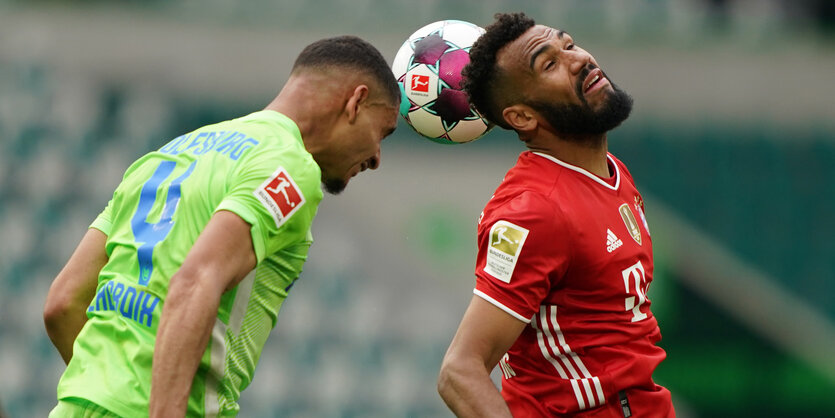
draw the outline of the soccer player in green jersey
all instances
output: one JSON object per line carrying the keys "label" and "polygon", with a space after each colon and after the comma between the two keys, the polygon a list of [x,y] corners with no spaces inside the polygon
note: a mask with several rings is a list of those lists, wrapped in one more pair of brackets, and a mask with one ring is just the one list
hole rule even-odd
{"label": "soccer player in green jersey", "polygon": [[237,119],[206,126],[179,137],[132,163],[105,210],[99,215],[49,289],[44,314],[47,333],[68,365],[58,385],[58,403],[50,417],[79,416],[169,417],[174,416],[236,416],[240,393],[251,381],[258,358],[288,290],[299,275],[312,241],[310,227],[322,196],[320,182],[328,192],[339,193],[353,176],[380,163],[380,142],[395,129],[401,92],[380,51],[357,37],[344,36],[316,41],[301,52],[283,89],[265,109]]}

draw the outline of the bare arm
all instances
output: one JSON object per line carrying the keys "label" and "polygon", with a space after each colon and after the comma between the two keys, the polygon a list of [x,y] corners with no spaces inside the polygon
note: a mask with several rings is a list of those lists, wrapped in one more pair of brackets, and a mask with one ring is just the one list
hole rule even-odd
{"label": "bare arm", "polygon": [[179,270],[171,279],[168,294],[164,304],[154,350],[150,402],[150,417],[184,416],[192,382],[209,339],[217,314],[222,294],[236,285],[254,268],[256,259],[252,244],[249,224],[232,212],[219,211],[212,218],[193,246]]}
{"label": "bare arm", "polygon": [[509,409],[490,378],[491,371],[521,333],[526,324],[479,297],[474,295],[443,361],[438,382],[438,390],[445,403],[459,417],[511,417]]}
{"label": "bare arm", "polygon": [[47,333],[65,362],[68,364],[73,354],[73,344],[80,331],[87,320],[86,310],[95,294],[99,273],[108,260],[105,248],[107,236],[101,231],[91,228],[86,233],[67,263],[51,284],[44,307],[44,321]]}

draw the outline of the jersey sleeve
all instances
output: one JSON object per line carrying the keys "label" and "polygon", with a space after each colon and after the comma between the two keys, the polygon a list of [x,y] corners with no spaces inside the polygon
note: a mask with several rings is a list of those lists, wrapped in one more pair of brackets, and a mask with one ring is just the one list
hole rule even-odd
{"label": "jersey sleeve", "polygon": [[271,286],[276,286],[276,292],[283,297],[287,297],[287,292],[291,286],[301,273],[304,264],[307,258],[308,252],[313,240],[312,236],[309,232],[305,239],[278,251],[274,256],[268,257],[259,265],[259,272],[256,274],[262,274],[261,270],[265,270],[264,274],[271,274],[273,279],[268,282]]}
{"label": "jersey sleeve", "polygon": [[251,225],[252,241],[258,263],[277,252],[306,238],[321,195],[318,185],[320,180],[318,174],[304,164],[299,164],[303,157],[296,151],[277,147],[248,153],[242,160],[238,168],[227,182],[228,193],[215,210],[227,210],[235,213]]}
{"label": "jersey sleeve", "polygon": [[489,203],[478,229],[478,253],[476,267],[476,285],[474,293],[523,322],[529,323],[542,301],[566,270],[569,259],[569,242],[561,238],[562,221],[556,208],[539,195],[531,192],[524,192],[506,203],[492,208]]}
{"label": "jersey sleeve", "polygon": [[93,228],[103,232],[106,236],[110,236],[112,228],[112,212],[113,200],[111,199],[106,206],[104,210],[100,213],[89,227],[89,228]]}

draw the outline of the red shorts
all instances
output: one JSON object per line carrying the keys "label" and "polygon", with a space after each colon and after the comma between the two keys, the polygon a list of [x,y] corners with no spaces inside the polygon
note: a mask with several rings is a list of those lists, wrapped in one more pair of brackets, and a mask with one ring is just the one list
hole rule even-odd
{"label": "red shorts", "polygon": [[[640,388],[630,388],[608,397],[605,404],[592,409],[577,412],[561,413],[527,394],[516,392],[508,393],[503,390],[502,394],[514,418],[537,418],[553,416],[584,418],[627,418],[631,417],[640,418],[675,418],[675,412],[673,407],[670,393],[666,388],[656,385],[652,389]],[[621,396],[625,396],[625,401],[622,407]]]}

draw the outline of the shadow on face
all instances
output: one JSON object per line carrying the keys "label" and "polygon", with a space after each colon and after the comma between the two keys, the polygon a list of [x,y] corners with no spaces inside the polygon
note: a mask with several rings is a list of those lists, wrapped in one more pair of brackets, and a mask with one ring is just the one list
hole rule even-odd
{"label": "shadow on face", "polygon": [[334,157],[328,165],[322,168],[322,181],[326,192],[333,194],[337,194],[343,191],[352,177],[368,169],[376,170],[381,165],[381,142],[395,130],[397,125],[398,107],[390,104],[386,100],[372,99],[360,102],[355,117],[347,119],[346,127],[335,140],[333,150]]}

